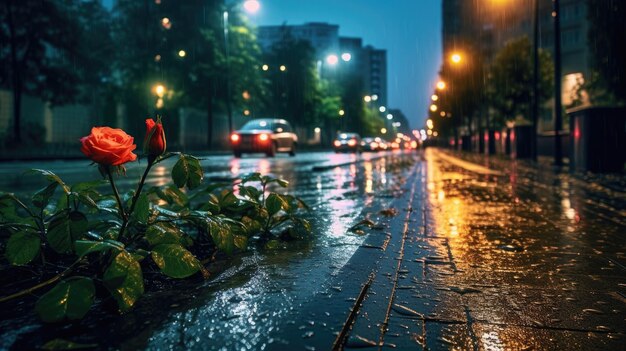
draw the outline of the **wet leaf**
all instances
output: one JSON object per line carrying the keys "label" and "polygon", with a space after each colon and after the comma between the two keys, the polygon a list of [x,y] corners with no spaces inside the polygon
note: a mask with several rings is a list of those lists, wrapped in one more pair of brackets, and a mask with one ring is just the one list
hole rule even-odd
{"label": "wet leaf", "polygon": [[289,184],[289,182],[283,179],[277,179],[276,181],[281,187],[286,188]]}
{"label": "wet leaf", "polygon": [[44,176],[48,181],[57,183],[57,184],[61,186],[63,190],[66,194],[70,194],[71,191],[69,186],[66,185],[57,175],[50,171],[41,169],[32,169],[27,173],[36,173]]}
{"label": "wet leaf", "polygon": [[141,223],[147,223],[149,216],[150,212],[150,204],[148,198],[143,192],[138,198],[132,216],[134,219]]}
{"label": "wet leaf", "polygon": [[376,224],[372,221],[368,219],[365,219],[360,221],[348,229],[349,231],[357,233],[355,232],[358,230],[363,230],[359,229],[363,226],[371,227],[375,225]]}
{"label": "wet leaf", "polygon": [[76,254],[80,257],[96,252],[101,252],[111,250],[120,250],[124,249],[124,245],[120,242],[115,241],[111,240],[103,241],[77,240],[74,244]]}
{"label": "wet leaf", "polygon": [[34,259],[38,254],[40,250],[41,241],[39,236],[35,233],[25,231],[21,231],[13,234],[8,240],[5,254],[10,263],[14,265],[23,265],[28,263]]}
{"label": "wet leaf", "polygon": [[81,213],[77,211],[73,211],[66,216],[60,216],[53,220],[49,225],[47,236],[48,241],[51,247],[56,251],[60,253],[67,253],[72,251],[74,241],[80,239],[87,230],[88,228],[88,222],[86,217]]}
{"label": "wet leaf", "polygon": [[243,183],[256,181],[260,182],[261,180],[261,174],[257,172],[253,173],[251,173],[241,178],[241,182]]}
{"label": "wet leaf", "polygon": [[161,244],[156,246],[152,250],[151,255],[154,261],[164,274],[173,278],[185,278],[194,274],[200,270],[201,265],[197,258],[194,255],[179,244]]}
{"label": "wet leaf", "polygon": [[245,250],[247,247],[248,238],[246,236],[240,235],[234,235],[234,244],[237,248],[241,250]]}
{"label": "wet leaf", "polygon": [[197,187],[202,181],[204,175],[198,159],[188,155],[181,155],[179,159],[172,169],[172,178],[177,187],[181,188],[186,185],[190,189]]}
{"label": "wet leaf", "polygon": [[59,338],[46,342],[41,348],[44,350],[56,351],[57,350],[77,350],[84,349],[97,348],[99,344],[90,344],[78,343],[63,339]]}
{"label": "wet leaf", "polygon": [[46,207],[48,204],[50,199],[53,195],[56,189],[59,184],[55,182],[52,182],[45,187],[36,192],[32,197],[32,202],[34,206],[41,209]]}
{"label": "wet leaf", "polygon": [[20,222],[22,218],[18,216],[16,211],[15,204],[14,200],[7,194],[3,194],[0,198],[0,217],[3,221],[12,222]]}
{"label": "wet leaf", "polygon": [[160,223],[151,226],[146,230],[145,238],[151,246],[154,246],[162,244],[180,244],[182,236],[182,234],[176,227],[172,226],[165,225],[164,223]]}
{"label": "wet leaf", "polygon": [[382,215],[386,217],[393,217],[397,215],[398,213],[398,211],[394,208],[387,208],[389,209],[384,209],[379,212]]}
{"label": "wet leaf", "polygon": [[103,280],[104,284],[118,304],[119,309],[123,312],[127,311],[134,305],[137,300],[144,292],[143,277],[140,265],[127,251],[120,251],[105,272],[103,276]]}
{"label": "wet leaf", "polygon": [[267,198],[265,204],[265,206],[270,216],[272,216],[277,213],[281,210],[286,210],[289,208],[289,204],[279,195],[275,193],[271,193]]}
{"label": "wet leaf", "polygon": [[230,227],[221,225],[215,222],[211,222],[209,228],[210,226],[210,234],[217,248],[222,251],[230,255],[233,252],[235,244],[234,243],[234,236],[230,229]]}
{"label": "wet leaf", "polygon": [[91,278],[81,277],[72,277],[59,283],[52,289],[41,297],[36,304],[35,309],[41,319],[45,322],[58,322],[66,319],[73,320],[81,319],[88,311],[93,303],[95,292],[95,287]]}

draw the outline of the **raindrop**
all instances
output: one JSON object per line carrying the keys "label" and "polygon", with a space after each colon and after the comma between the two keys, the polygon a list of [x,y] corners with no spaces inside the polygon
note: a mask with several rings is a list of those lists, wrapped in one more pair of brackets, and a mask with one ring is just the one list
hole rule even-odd
{"label": "raindrop", "polygon": [[587,313],[596,314],[603,314],[605,313],[597,309],[589,308],[587,309],[583,309],[583,312]]}
{"label": "raindrop", "polygon": [[311,338],[314,334],[314,332],[312,331],[308,331],[306,332],[301,336],[304,338]]}

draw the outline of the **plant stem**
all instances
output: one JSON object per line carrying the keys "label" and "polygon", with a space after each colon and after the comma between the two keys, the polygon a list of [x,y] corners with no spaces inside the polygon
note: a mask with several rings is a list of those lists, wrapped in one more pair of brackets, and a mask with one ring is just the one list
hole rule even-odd
{"label": "plant stem", "polygon": [[115,187],[114,179],[110,170],[110,167],[106,167],[106,171],[112,188],[113,192],[118,203],[119,211],[120,215],[122,218],[123,222],[126,222],[128,219],[127,215],[124,209],[123,203],[121,199],[118,191],[116,185]]}
{"label": "plant stem", "polygon": [[31,293],[34,291],[51,284],[61,279],[73,271],[75,266],[80,262],[80,260],[75,262],[64,271],[49,279],[32,287],[18,292],[11,295],[0,298],[0,303],[2,303]]}
{"label": "plant stem", "polygon": [[124,234],[124,232],[127,227],[129,223],[129,218],[133,213],[148,174],[150,170],[155,163],[155,160],[149,160],[146,168],[138,185],[137,189],[131,201],[131,206],[128,213],[128,216],[123,219],[122,225],[120,229],[119,238],[122,239]]}

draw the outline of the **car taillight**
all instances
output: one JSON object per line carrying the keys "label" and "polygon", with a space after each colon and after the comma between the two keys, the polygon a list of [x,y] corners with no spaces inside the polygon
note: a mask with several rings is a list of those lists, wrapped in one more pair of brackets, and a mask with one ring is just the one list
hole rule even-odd
{"label": "car taillight", "polygon": [[259,140],[262,141],[267,141],[269,139],[269,135],[265,133],[259,135]]}
{"label": "car taillight", "polygon": [[351,146],[355,146],[357,143],[358,142],[354,139],[352,139],[348,141],[348,145]]}
{"label": "car taillight", "polygon": [[236,143],[237,142],[240,140],[240,136],[237,134],[232,134],[230,138],[232,142]]}
{"label": "car taillight", "polygon": [[339,147],[341,146],[341,142],[337,140],[334,141],[334,145],[335,147]]}

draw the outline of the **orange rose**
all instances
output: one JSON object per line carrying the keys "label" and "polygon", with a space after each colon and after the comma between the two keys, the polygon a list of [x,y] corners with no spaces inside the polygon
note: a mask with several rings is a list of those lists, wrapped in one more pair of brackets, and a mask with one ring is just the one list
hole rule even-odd
{"label": "orange rose", "polygon": [[106,166],[118,166],[128,162],[135,161],[138,156],[131,152],[135,149],[134,138],[127,134],[122,129],[115,129],[108,127],[92,127],[91,134],[80,139],[82,145],[81,150],[86,156],[96,163]]}
{"label": "orange rose", "polygon": [[144,153],[153,159],[161,155],[165,152],[166,148],[166,140],[164,130],[161,121],[160,117],[158,117],[156,122],[152,119],[146,119],[146,135],[144,141],[143,149]]}

